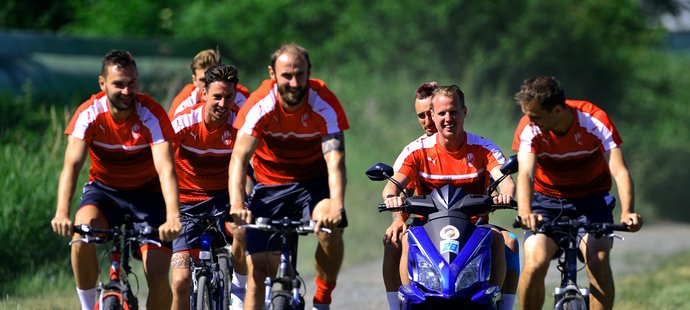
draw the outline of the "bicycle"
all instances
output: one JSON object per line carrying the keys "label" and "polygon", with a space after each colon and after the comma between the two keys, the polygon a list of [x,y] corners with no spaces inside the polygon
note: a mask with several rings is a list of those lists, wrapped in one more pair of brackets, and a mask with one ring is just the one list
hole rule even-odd
{"label": "bicycle", "polygon": [[136,280],[138,288],[138,280],[131,270],[129,263],[131,247],[134,242],[142,244],[153,244],[161,247],[160,242],[153,240],[147,238],[151,236],[157,236],[157,229],[149,226],[139,230],[134,229],[130,216],[125,216],[123,228],[119,226],[109,229],[104,229],[94,228],[87,224],[77,225],[73,227],[75,233],[81,234],[84,237],[70,241],[69,245],[80,242],[100,244],[111,241],[112,245],[110,252],[110,260],[109,283],[99,282],[98,286],[99,298],[93,310],[138,310],[138,300],[130,285],[129,276],[133,275]]}
{"label": "bicycle", "polygon": [[[305,285],[303,280],[297,270],[297,259],[298,235],[306,235],[314,232],[315,221],[305,220],[296,221],[286,217],[279,219],[273,219],[260,217],[256,219],[254,224],[247,224],[240,226],[252,229],[256,229],[267,232],[272,232],[271,238],[277,236],[281,239],[280,262],[276,277],[267,277],[264,283],[266,288],[264,298],[264,309],[282,310],[285,309],[302,310],[305,306],[304,295],[300,292],[300,288]],[[330,233],[331,229],[321,227],[321,231]]]}
{"label": "bicycle", "polygon": [[229,216],[224,210],[213,214],[206,213],[202,214],[181,213],[181,221],[204,227],[204,232],[201,236],[201,248],[198,261],[193,260],[192,279],[191,308],[200,310],[207,309],[222,309],[227,310],[231,305],[231,297],[230,299],[233,268],[230,252],[225,245],[223,225],[225,221]]}
{"label": "bicycle", "polygon": [[[623,240],[623,238],[613,234],[613,231],[627,231],[627,226],[623,224],[601,223],[584,222],[567,217],[563,217],[552,222],[545,222],[538,224],[537,233],[549,233],[558,232],[566,234],[561,240],[557,240],[559,251],[554,258],[558,260],[557,269],[561,272],[561,278],[560,285],[554,289],[554,309],[579,309],[584,310],[589,309],[589,289],[579,287],[577,283],[577,273],[579,270],[577,266],[578,256],[580,236],[580,232],[583,231],[597,238],[606,237],[616,237]],[[513,225],[516,228],[522,227],[519,216]]]}

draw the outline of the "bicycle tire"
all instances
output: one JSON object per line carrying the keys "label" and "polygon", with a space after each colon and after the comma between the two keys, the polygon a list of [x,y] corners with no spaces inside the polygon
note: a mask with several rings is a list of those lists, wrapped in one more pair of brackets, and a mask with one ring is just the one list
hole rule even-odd
{"label": "bicycle tire", "polygon": [[292,296],[286,292],[284,291],[277,291],[279,292],[274,292],[272,297],[271,300],[271,304],[270,309],[275,310],[286,310],[293,309],[292,306]]}
{"label": "bicycle tire", "polygon": [[198,289],[196,293],[196,310],[210,310],[213,309],[211,305],[212,301],[211,299],[212,295],[210,291],[209,281],[206,276],[200,276],[198,282]]}
{"label": "bicycle tire", "polygon": [[232,262],[230,258],[227,254],[220,254],[217,256],[220,272],[223,277],[223,292],[222,309],[226,310],[230,309],[231,301],[231,294],[233,270]]}
{"label": "bicycle tire", "polygon": [[570,293],[566,293],[557,303],[555,309],[560,310],[585,310],[589,309],[588,305],[583,296],[572,292]]}
{"label": "bicycle tire", "polygon": [[120,301],[121,300],[117,297],[119,296],[111,295],[103,298],[102,307],[100,307],[104,310],[118,310],[122,309]]}

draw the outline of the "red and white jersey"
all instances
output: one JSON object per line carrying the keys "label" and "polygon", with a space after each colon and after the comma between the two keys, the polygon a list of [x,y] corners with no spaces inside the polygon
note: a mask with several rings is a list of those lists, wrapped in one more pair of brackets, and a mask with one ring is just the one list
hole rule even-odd
{"label": "red and white jersey", "polygon": [[79,106],[67,127],[64,133],[75,138],[83,140],[87,143],[91,162],[89,181],[97,180],[110,187],[122,190],[147,189],[160,191],[157,173],[154,166],[150,145],[172,140],[174,136],[170,122],[163,107],[146,94],[137,94],[132,114],[124,123],[120,124],[115,123],[109,110],[106,93],[101,91]]}
{"label": "red and white jersey", "polygon": [[[410,149],[423,142],[419,141],[422,140],[427,139],[431,136],[424,134],[406,146],[397,158],[393,166],[394,172],[399,172],[405,159],[410,153]],[[406,187],[412,189],[414,189],[416,193],[420,193],[421,189],[414,179],[409,179],[409,182]]]}
{"label": "red and white jersey", "polygon": [[427,195],[434,189],[442,187],[447,184],[462,188],[469,194],[484,194],[490,182],[490,171],[494,168],[503,164],[505,160],[504,153],[491,141],[482,137],[465,131],[465,140],[460,150],[454,152],[450,152],[440,145],[438,133],[428,137],[421,137],[405,147],[399,158],[403,158],[401,165],[396,164],[394,169],[408,177],[411,182],[417,182],[417,195]]}
{"label": "red and white jersey", "polygon": [[[187,84],[174,99],[168,113],[170,120],[174,118],[176,114],[186,109],[195,105],[200,102],[204,102],[202,94],[202,89],[198,88],[193,84]],[[236,107],[238,108],[242,106],[246,101],[250,94],[248,89],[240,84],[237,84],[236,89],[236,94],[234,102]],[[237,114],[238,110],[233,110],[233,113]]]}
{"label": "red and white jersey", "polygon": [[565,135],[557,135],[552,132],[542,133],[539,127],[531,124],[527,116],[522,116],[515,133],[512,147],[514,151],[535,153],[537,157],[534,187],[535,191],[551,197],[560,198],[580,198],[609,192],[612,184],[609,168],[603,154],[620,146],[622,140],[613,124],[604,111],[590,102],[574,100],[566,100],[566,104],[573,109],[573,123]]}
{"label": "red and white jersey", "polygon": [[308,90],[305,96],[306,101],[299,110],[289,113],[284,111],[281,104],[277,85],[274,80],[265,80],[257,90],[250,96],[245,105],[241,108],[234,126],[238,131],[259,138],[259,142],[253,158],[252,165],[254,169],[256,178],[260,183],[271,185],[290,183],[327,175],[327,169],[321,146],[323,136],[343,131],[349,128],[346,116],[336,96],[328,89],[323,81],[310,79],[308,83]]}
{"label": "red and white jersey", "polygon": [[175,133],[175,165],[180,191],[180,203],[192,204],[204,201],[209,199],[219,192],[227,191],[228,185],[228,169],[236,135],[236,130],[231,126],[236,116],[233,112],[228,113],[228,119],[222,126],[211,131],[208,130],[204,122],[205,105],[203,102],[179,112],[171,122]]}

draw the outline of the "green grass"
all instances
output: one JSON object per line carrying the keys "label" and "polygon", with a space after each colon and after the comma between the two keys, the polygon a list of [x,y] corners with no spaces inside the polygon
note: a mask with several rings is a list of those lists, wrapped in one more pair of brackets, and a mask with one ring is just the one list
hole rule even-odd
{"label": "green grass", "polygon": [[649,270],[643,274],[625,277],[621,278],[616,284],[616,303],[614,308],[619,309],[690,309],[690,252],[681,252],[669,258],[663,259],[656,270]]}

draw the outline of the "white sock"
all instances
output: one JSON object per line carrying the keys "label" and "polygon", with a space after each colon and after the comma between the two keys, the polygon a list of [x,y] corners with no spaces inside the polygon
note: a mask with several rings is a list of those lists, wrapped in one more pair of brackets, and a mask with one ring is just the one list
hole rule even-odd
{"label": "white sock", "polygon": [[238,274],[234,269],[233,271],[233,275],[231,287],[231,291],[232,309],[235,310],[243,309],[243,301],[245,296],[246,288],[247,276]]}
{"label": "white sock", "polygon": [[81,304],[82,310],[91,310],[95,307],[96,301],[96,295],[97,291],[96,288],[89,289],[85,290],[82,290],[78,288],[76,288],[79,299]]}
{"label": "white sock", "polygon": [[516,298],[516,294],[502,294],[502,297],[500,301],[499,300],[499,305],[498,309],[501,310],[512,310]]}
{"label": "white sock", "polygon": [[400,310],[402,306],[401,302],[398,297],[398,293],[399,292],[396,291],[392,292],[386,292],[386,296],[388,301],[389,309],[392,310]]}

